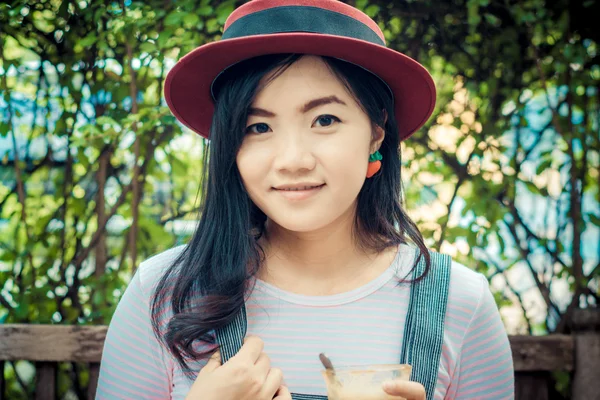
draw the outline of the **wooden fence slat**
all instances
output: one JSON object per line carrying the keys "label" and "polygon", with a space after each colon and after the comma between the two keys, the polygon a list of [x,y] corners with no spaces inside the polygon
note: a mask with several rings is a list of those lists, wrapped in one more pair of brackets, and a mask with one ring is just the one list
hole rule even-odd
{"label": "wooden fence slat", "polygon": [[56,325],[14,324],[0,325],[0,360],[20,360],[66,362],[100,362],[104,342],[107,330],[107,326],[78,326]]}
{"label": "wooden fence slat", "polygon": [[548,372],[522,372],[515,375],[515,399],[530,400],[549,400],[548,382],[550,377]]}
{"label": "wooden fence slat", "polygon": [[0,400],[4,400],[6,395],[6,391],[5,372],[5,361],[1,360],[0,360]]}
{"label": "wooden fence slat", "polygon": [[100,363],[90,363],[89,368],[89,372],[88,395],[88,400],[94,400],[96,395],[96,390],[97,388],[100,369]]}
{"label": "wooden fence slat", "polygon": [[517,372],[536,371],[554,371],[558,370],[567,371],[572,371],[574,368],[574,340],[572,336],[568,335],[550,335],[546,336],[509,336],[511,346],[515,371]]}
{"label": "wooden fence slat", "polygon": [[573,400],[600,400],[600,308],[592,308],[586,309],[576,310],[573,315],[572,324],[575,340],[575,356],[576,364],[572,384],[572,396]]}
{"label": "wooden fence slat", "polygon": [[36,367],[35,400],[56,400],[56,382],[58,365],[53,362],[37,362]]}

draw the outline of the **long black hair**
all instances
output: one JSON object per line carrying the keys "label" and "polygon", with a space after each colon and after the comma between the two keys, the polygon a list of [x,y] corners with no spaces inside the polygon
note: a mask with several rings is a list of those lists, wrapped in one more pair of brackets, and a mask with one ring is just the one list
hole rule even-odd
{"label": "long black hair", "polygon": [[[191,372],[188,361],[209,357],[217,346],[195,346],[199,342],[215,344],[214,331],[231,322],[242,308],[251,283],[264,258],[264,254],[258,240],[264,233],[266,216],[250,199],[243,185],[236,163],[236,156],[244,138],[248,111],[264,77],[271,72],[270,81],[303,56],[296,54],[280,54],[257,57],[232,66],[222,74],[213,86],[216,101],[210,137],[209,160],[203,171],[208,171],[203,180],[201,217],[192,239],[164,274],[156,286],[152,302],[152,320],[155,334],[176,358],[185,372]],[[383,166],[379,173],[365,182],[358,196],[353,235],[361,247],[377,251],[411,241],[420,249],[416,262],[424,257],[426,264],[425,273],[417,279],[424,277],[430,267],[430,258],[421,233],[402,207],[401,167],[398,130],[394,115],[393,98],[387,86],[377,77],[358,66],[334,58],[322,57],[325,63],[354,97],[375,126],[384,127],[385,135],[380,151],[383,157]],[[165,326],[162,322],[166,306],[172,316]]]}

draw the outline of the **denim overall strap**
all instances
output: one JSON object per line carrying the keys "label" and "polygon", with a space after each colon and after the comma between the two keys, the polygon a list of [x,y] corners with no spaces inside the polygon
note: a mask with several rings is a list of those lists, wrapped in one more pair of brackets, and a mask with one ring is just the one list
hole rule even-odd
{"label": "denim overall strap", "polygon": [[221,358],[223,364],[236,354],[241,349],[247,330],[247,322],[245,304],[240,311],[230,323],[222,328],[215,331],[216,343],[220,346]]}
{"label": "denim overall strap", "polygon": [[[411,380],[421,383],[425,387],[427,400],[433,400],[435,393],[444,336],[444,327],[450,280],[451,256],[430,252],[431,258],[431,267],[427,275],[423,280],[412,284],[401,355],[401,363],[413,365]],[[420,276],[425,269],[424,257],[422,258],[413,272],[413,279]]]}

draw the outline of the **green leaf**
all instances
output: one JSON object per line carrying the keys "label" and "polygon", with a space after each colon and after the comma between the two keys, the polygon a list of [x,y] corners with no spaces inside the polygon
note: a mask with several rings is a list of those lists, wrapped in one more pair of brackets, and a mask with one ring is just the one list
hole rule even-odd
{"label": "green leaf", "polygon": [[8,135],[9,129],[9,124],[8,124],[4,122],[0,122],[0,135],[1,137],[5,137]]}
{"label": "green leaf", "polygon": [[544,160],[538,165],[538,166],[536,170],[536,174],[539,175],[541,174],[546,170],[551,167],[553,160],[552,158],[548,158]]}
{"label": "green leaf", "polygon": [[541,195],[541,192],[539,188],[532,182],[527,181],[523,181],[526,187],[529,191],[530,192],[534,194]]}
{"label": "green leaf", "polygon": [[598,227],[600,227],[600,217],[592,213],[587,213],[587,217],[588,217],[591,223]]}
{"label": "green leaf", "polygon": [[89,47],[97,41],[97,37],[95,33],[91,33],[89,34],[83,38],[78,42],[76,43],[85,48]]}
{"label": "green leaf", "polygon": [[380,9],[381,8],[377,5],[374,4],[370,5],[365,9],[365,12],[369,17],[374,18],[379,13]]}
{"label": "green leaf", "polygon": [[183,19],[184,24],[189,27],[193,27],[199,22],[200,18],[194,13],[189,13],[185,15]]}
{"label": "green leaf", "polygon": [[220,25],[224,25],[228,17],[233,11],[235,7],[235,3],[231,1],[227,1],[225,2],[220,4],[216,9],[217,21]]}
{"label": "green leaf", "polygon": [[145,53],[151,53],[156,50],[156,44],[149,42],[145,42],[140,45],[140,52]]}
{"label": "green leaf", "polygon": [[203,6],[197,9],[196,12],[197,15],[206,17],[207,16],[211,16],[213,13],[213,8],[209,5],[205,5],[207,6]]}
{"label": "green leaf", "polygon": [[181,23],[184,14],[176,10],[168,14],[164,21],[165,25],[168,26],[179,26]]}

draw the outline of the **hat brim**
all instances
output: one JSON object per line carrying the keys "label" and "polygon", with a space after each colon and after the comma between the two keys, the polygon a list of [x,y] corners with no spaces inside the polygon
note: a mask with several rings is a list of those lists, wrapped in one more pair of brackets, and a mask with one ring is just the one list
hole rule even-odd
{"label": "hat brim", "polygon": [[399,128],[400,140],[404,140],[425,124],[435,108],[436,90],[432,77],[424,67],[410,57],[391,49],[362,40],[341,36],[294,32],[252,36],[218,41],[203,45],[184,56],[169,72],[166,79],[164,90],[166,102],[174,115],[181,123],[202,136],[208,138],[212,121],[214,106],[211,90],[212,81],[226,68],[246,59],[268,54],[291,53],[308,54],[338,58],[360,66],[373,73],[385,81],[392,91],[394,96],[396,117]]}

